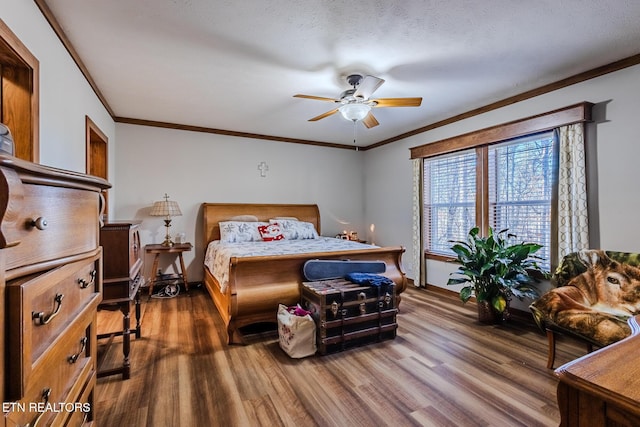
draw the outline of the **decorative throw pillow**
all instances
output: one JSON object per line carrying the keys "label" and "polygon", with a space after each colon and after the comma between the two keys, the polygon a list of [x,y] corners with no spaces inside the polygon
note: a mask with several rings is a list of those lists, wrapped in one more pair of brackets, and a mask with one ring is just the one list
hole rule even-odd
{"label": "decorative throw pillow", "polygon": [[221,238],[221,242],[234,243],[257,241],[262,241],[262,238],[257,228],[262,225],[269,225],[265,222],[253,222],[231,221],[223,221],[219,223]]}
{"label": "decorative throw pillow", "polygon": [[320,238],[313,224],[309,222],[282,219],[280,220],[270,219],[269,223],[278,223],[285,238],[289,240],[306,239],[313,239]]}
{"label": "decorative throw pillow", "polygon": [[286,237],[282,233],[280,227],[278,223],[269,223],[271,224],[263,225],[259,226],[258,229],[263,241],[273,241],[282,240]]}

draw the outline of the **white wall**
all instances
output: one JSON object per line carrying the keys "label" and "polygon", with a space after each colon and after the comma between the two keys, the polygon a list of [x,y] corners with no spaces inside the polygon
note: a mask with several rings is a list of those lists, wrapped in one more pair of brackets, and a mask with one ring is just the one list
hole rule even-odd
{"label": "white wall", "polygon": [[[640,111],[640,98],[636,89],[640,86],[640,65],[629,68],[559,90],[417,135],[383,147],[365,152],[364,172],[365,176],[365,223],[374,222],[380,233],[379,241],[383,244],[400,244],[408,248],[403,261],[409,277],[414,278],[415,274],[410,262],[412,258],[411,219],[412,187],[410,148],[476,130],[549,111],[584,101],[596,103],[594,123],[590,125],[590,136],[596,137],[589,142],[590,174],[596,180],[589,185],[598,192],[592,207],[595,233],[592,237],[603,249],[640,252],[640,223],[637,219],[637,214],[640,210],[640,190],[636,183],[638,175],[638,160],[640,156],[640,120],[636,117]],[[430,260],[427,265],[427,283],[445,288],[449,272],[455,269],[455,265]]]}
{"label": "white wall", "polygon": [[[117,191],[113,219],[134,219],[144,221],[140,227],[142,244],[162,242],[165,230],[162,218],[147,216],[153,201],[161,200],[165,192],[180,205],[183,216],[174,218],[171,229],[172,234],[184,232],[188,240],[196,246],[196,250],[185,254],[190,281],[202,281],[204,249],[200,233],[201,207],[202,202],[279,203],[317,203],[320,208],[322,235],[334,235],[344,230],[357,231],[359,235],[365,235],[363,191],[362,153],[348,150],[234,137],[124,124],[116,124],[116,176],[112,183]],[[262,178],[258,166],[263,160],[270,168]],[[151,260],[147,258],[147,275],[151,275],[150,268]]]}
{"label": "white wall", "polygon": [[[0,0],[0,17],[29,50],[39,60],[40,82],[40,164],[86,173],[85,115],[88,115],[112,142],[115,132],[115,124],[38,8],[34,1],[16,0]],[[113,167],[108,175],[113,176]]]}

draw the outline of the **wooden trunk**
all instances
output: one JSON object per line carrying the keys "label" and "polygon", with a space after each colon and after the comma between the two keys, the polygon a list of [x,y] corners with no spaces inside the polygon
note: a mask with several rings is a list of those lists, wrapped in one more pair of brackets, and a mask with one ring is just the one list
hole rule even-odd
{"label": "wooden trunk", "polygon": [[311,282],[303,282],[301,295],[303,307],[311,312],[317,326],[316,336],[319,354],[325,354],[344,350],[352,347],[395,338],[397,328],[396,317],[397,311],[395,293],[395,284],[384,286],[368,286],[355,284],[343,279],[328,280]]}

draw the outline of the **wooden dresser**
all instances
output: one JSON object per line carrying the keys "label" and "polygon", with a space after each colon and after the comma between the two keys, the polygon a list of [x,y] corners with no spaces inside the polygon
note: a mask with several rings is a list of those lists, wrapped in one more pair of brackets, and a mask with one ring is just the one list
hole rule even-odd
{"label": "wooden dresser", "polygon": [[[140,338],[140,287],[143,283],[143,265],[138,227],[141,222],[127,221],[109,221],[104,224],[100,231],[100,243],[103,248],[103,300],[98,309],[119,309],[123,315],[123,327],[121,331],[102,333],[97,338],[110,338],[117,335],[123,335],[123,363],[121,367],[109,369],[99,369],[98,377],[122,373],[123,379],[128,379],[130,375],[130,364],[129,360],[130,346],[130,334],[134,331],[136,338]],[[131,331],[130,324],[130,307],[133,300],[135,304],[136,327]]]}
{"label": "wooden dresser", "polygon": [[111,186],[103,179],[35,164],[0,154],[0,313],[2,320],[0,328],[0,399],[3,403],[3,425],[78,425],[93,419],[93,394],[96,378],[96,315],[102,288],[102,252],[98,241],[101,210],[101,192]]}
{"label": "wooden dresser", "polygon": [[602,426],[617,427],[640,427],[640,362],[637,355],[640,344],[640,315],[628,321],[632,331],[631,336],[566,364],[555,370],[560,380],[557,395],[561,419],[561,427],[598,427]]}

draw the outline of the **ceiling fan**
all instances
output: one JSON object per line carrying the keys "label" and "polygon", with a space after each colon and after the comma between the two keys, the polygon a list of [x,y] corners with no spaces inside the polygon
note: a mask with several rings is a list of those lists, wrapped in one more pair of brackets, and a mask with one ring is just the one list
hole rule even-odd
{"label": "ceiling fan", "polygon": [[388,98],[370,99],[370,96],[386,81],[370,75],[351,74],[345,79],[353,87],[341,93],[338,99],[322,97],[310,95],[296,94],[294,97],[325,101],[340,104],[340,106],[334,109],[310,119],[308,121],[316,121],[332,115],[338,112],[346,119],[354,122],[361,121],[368,128],[376,127],[379,123],[371,112],[371,108],[386,107],[417,107],[421,105],[422,97],[396,98]]}

